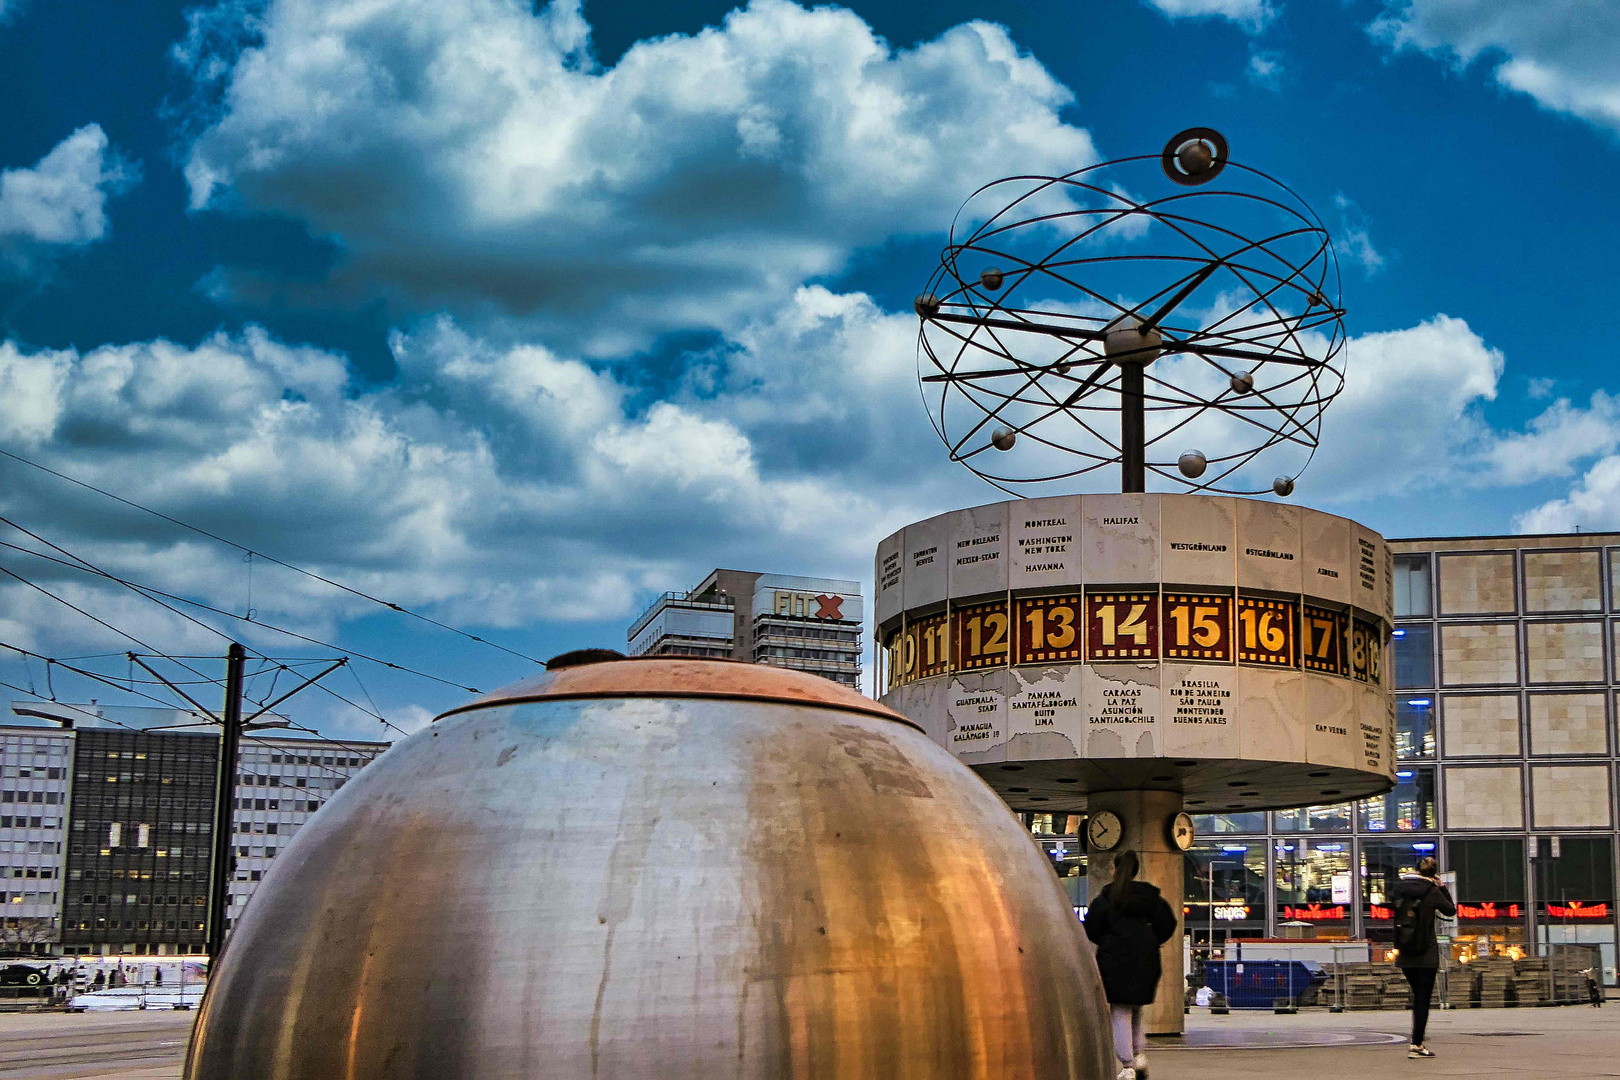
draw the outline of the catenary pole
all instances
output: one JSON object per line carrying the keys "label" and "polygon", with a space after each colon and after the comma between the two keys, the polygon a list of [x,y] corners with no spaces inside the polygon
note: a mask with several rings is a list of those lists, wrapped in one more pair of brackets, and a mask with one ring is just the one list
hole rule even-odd
{"label": "catenary pole", "polygon": [[227,670],[213,830],[214,851],[211,866],[206,951],[212,962],[219,958],[225,938],[229,888],[234,862],[232,829],[238,753],[241,735],[243,676],[246,654],[242,644],[233,642],[228,649]]}

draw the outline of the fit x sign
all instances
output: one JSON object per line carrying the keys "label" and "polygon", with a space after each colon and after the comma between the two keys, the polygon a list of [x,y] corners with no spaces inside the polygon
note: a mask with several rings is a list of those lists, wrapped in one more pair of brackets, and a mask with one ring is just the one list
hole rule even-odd
{"label": "fit x sign", "polygon": [[778,591],[775,595],[775,614],[803,616],[826,619],[843,619],[842,606],[845,597],[836,595],[812,594],[797,592]]}

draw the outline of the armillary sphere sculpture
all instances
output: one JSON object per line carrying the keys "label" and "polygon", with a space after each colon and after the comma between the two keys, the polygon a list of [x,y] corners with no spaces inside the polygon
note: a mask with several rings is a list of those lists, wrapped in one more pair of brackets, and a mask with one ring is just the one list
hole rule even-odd
{"label": "armillary sphere sculpture", "polygon": [[1173,137],[1160,154],[1117,159],[1058,176],[1013,176],[987,184],[963,203],[938,267],[914,305],[919,317],[919,376],[931,421],[953,458],[1004,491],[1068,480],[1119,461],[1124,491],[1144,491],[1148,471],[1195,490],[1287,496],[1318,445],[1323,411],[1343,387],[1344,332],[1339,269],[1330,236],[1318,216],[1291,189],[1264,173],[1230,160],[1226,139],[1209,128],[1192,128]]}

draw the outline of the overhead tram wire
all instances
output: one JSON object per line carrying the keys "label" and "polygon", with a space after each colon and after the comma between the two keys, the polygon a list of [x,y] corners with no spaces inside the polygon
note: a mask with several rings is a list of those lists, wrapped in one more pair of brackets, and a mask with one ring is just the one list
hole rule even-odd
{"label": "overhead tram wire", "polygon": [[108,723],[135,732],[141,732],[142,729],[123,723],[112,718],[99,715],[76,705],[47,697],[34,690],[26,689],[4,680],[0,680],[0,686],[9,689],[40,701],[47,701],[56,706],[76,712],[89,719]]}
{"label": "overhead tram wire", "polygon": [[[197,716],[195,711],[139,691],[129,691],[120,686],[115,678],[70,665],[57,658],[48,657],[0,640],[0,647],[53,664],[73,673],[105,684],[115,689],[141,697],[174,711]],[[79,706],[40,694],[35,690],[27,689],[1,679],[0,685],[32,698],[74,711],[87,718],[111,724],[133,732],[142,733],[155,729],[140,728],[107,716],[91,712]],[[314,728],[289,720],[289,728],[300,730],[355,755],[364,755],[372,752],[326,735]],[[347,779],[349,774],[336,772],[334,767],[321,764],[321,768],[334,778]],[[378,715],[379,720],[403,734],[409,734]],[[271,774],[243,773],[238,761],[238,775],[266,776]],[[199,720],[199,724],[212,724],[213,720]],[[362,706],[354,705],[360,712],[368,712]]]}
{"label": "overhead tram wire", "polygon": [[109,623],[39,585],[1,565],[0,574],[4,574],[58,602],[102,626],[150,651],[166,657],[201,678],[208,679],[204,673],[179,660],[162,653],[145,641]]}
{"label": "overhead tram wire", "polygon": [[[6,519],[0,518],[0,520],[76,561],[72,563],[0,541],[1,545],[44,559],[107,578],[133,590],[162,607],[227,641],[233,640],[222,631],[152,596],[146,595],[140,588],[113,575],[25,529]],[[0,566],[0,573],[4,573],[52,598],[118,634],[133,641],[157,655],[170,660],[203,679],[218,684],[218,680],[212,680],[202,672],[185,663],[182,659],[161,652],[146,642],[95,616],[7,568]],[[410,734],[378,713],[367,709],[319,683],[312,683],[313,687],[322,691],[362,713],[372,716],[384,725],[404,735]],[[411,672],[452,686],[458,685],[425,673]],[[89,675],[116,687],[117,683],[104,676]],[[366,659],[393,667],[399,666],[367,656]],[[474,688],[457,686],[474,693],[480,692]],[[260,657],[269,659],[266,655],[256,650],[252,650]],[[324,647],[341,648],[337,646],[322,643]],[[302,637],[289,631],[282,631],[293,636]],[[312,729],[305,729],[313,734],[320,735]],[[160,702],[167,707],[172,707],[168,702]],[[161,700],[143,694],[151,700]]]}
{"label": "overhead tram wire", "polygon": [[[5,648],[22,655],[44,661],[48,666],[52,665],[72,673],[104,684],[118,691],[156,703],[164,708],[195,715],[196,709],[186,707],[141,691],[127,688],[123,680],[76,666],[61,659],[49,657],[0,640],[0,648]],[[52,689],[51,695],[41,695],[34,691],[27,691],[32,696],[62,705]]]}
{"label": "overhead tram wire", "polygon": [[[184,604],[221,616],[256,626],[325,648],[329,648],[389,668],[472,693],[481,693],[479,689],[313,637],[258,619],[236,614],[205,603],[126,579],[112,573],[0,515],[0,522],[10,526],[67,557],[59,558],[3,541],[0,546],[50,562],[104,578],[128,589],[229,641],[233,639],[216,628],[172,607],[158,597]],[[269,659],[257,650],[250,650],[256,655]]]}
{"label": "overhead tram wire", "polygon": [[[4,567],[0,565],[0,571],[37,590],[93,620],[99,624],[131,640],[158,655],[178,664],[207,681],[214,682],[218,686],[218,681],[209,679],[206,675],[175,657],[157,651],[154,646],[87,612],[68,601]],[[404,735],[410,734],[378,713],[364,707],[318,683],[313,683],[312,686],[332,696],[360,712],[370,715],[386,726]],[[127,690],[114,678],[58,664],[68,670],[105,683],[115,688],[139,695],[169,708],[174,708],[173,704],[138,691]],[[227,640],[228,636],[216,629],[159,601],[153,601]],[[32,654],[37,658],[54,663],[54,659]],[[26,652],[8,644],[8,647],[20,652]],[[313,734],[320,735],[313,729],[304,728]],[[50,669],[47,663],[47,674]]]}
{"label": "overhead tram wire", "polygon": [[18,462],[238,550],[394,611],[419,620],[472,641],[482,644],[543,667],[545,661],[476,635],[316,573],[241,544],[38,463],[0,447],[0,455]]}

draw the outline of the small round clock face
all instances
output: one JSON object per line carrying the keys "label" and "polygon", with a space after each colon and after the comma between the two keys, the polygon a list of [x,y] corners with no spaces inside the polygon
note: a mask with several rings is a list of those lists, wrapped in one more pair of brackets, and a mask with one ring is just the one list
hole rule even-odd
{"label": "small round clock face", "polygon": [[1104,851],[1112,849],[1119,843],[1123,832],[1122,824],[1118,816],[1108,811],[1100,811],[1089,818],[1087,833],[1090,847],[1095,850]]}
{"label": "small round clock face", "polygon": [[1195,840],[1196,834],[1191,817],[1183,811],[1172,816],[1167,823],[1167,829],[1171,841],[1177,849],[1184,851],[1190,849]]}

